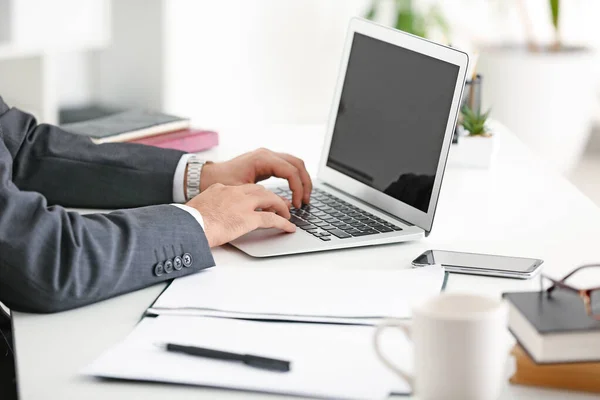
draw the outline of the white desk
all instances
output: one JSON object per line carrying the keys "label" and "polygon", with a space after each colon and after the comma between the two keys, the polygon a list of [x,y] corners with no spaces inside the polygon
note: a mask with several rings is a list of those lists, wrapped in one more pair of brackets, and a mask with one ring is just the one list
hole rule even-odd
{"label": "white desk", "polygon": [[[410,266],[410,260],[429,248],[539,257],[545,260],[546,271],[560,277],[580,262],[599,261],[600,210],[563,178],[557,176],[539,162],[510,134],[499,131],[500,151],[492,170],[449,169],[446,174],[432,234],[423,241],[411,243],[263,260],[251,259],[229,246],[214,251],[217,264],[242,263],[248,268],[269,267],[284,267],[295,264],[311,269],[326,265],[333,268],[402,268]],[[130,332],[144,311],[164,288],[164,283],[143,290],[80,309],[53,315],[14,314],[17,372],[21,400],[78,398],[93,399],[214,399],[281,398],[277,396],[214,389],[168,385],[97,380],[77,375],[78,371]],[[324,131],[321,127],[282,127],[255,129],[239,140],[227,131],[222,132],[222,145],[208,155],[214,159],[224,159],[262,145],[296,154],[305,159],[311,173],[315,173]],[[538,281],[522,281],[451,274],[447,290],[481,293],[497,296],[507,290],[527,290],[537,288]],[[567,393],[512,386],[507,384],[502,399],[566,398]],[[567,394],[580,400],[594,397],[582,394]]]}

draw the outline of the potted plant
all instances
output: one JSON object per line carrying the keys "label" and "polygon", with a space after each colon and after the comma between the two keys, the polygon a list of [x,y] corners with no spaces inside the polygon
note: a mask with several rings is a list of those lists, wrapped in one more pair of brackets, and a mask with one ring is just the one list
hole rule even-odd
{"label": "potted plant", "polygon": [[372,20],[376,20],[408,33],[422,37],[431,37],[434,32],[441,36],[437,40],[448,43],[449,31],[449,26],[445,18],[437,4],[419,7],[415,5],[416,0],[372,0],[369,8],[364,18]]}
{"label": "potted plant", "polygon": [[482,48],[477,69],[486,78],[482,90],[483,108],[493,107],[493,117],[511,129],[528,146],[551,162],[558,171],[567,172],[576,164],[584,149],[591,129],[596,90],[593,52],[586,47],[567,45],[561,39],[560,23],[561,15],[561,4],[559,0],[547,0],[550,18],[547,23],[553,27],[553,40],[549,43],[539,43],[533,36],[533,29],[524,0],[512,0],[518,8],[527,39],[526,45],[507,45]]}
{"label": "potted plant", "polygon": [[495,146],[495,139],[488,125],[488,118],[490,111],[483,113],[479,111],[471,109],[467,104],[461,110],[458,126],[458,131],[461,136],[458,145],[451,146],[448,164],[455,167],[484,168],[488,168],[492,162]]}

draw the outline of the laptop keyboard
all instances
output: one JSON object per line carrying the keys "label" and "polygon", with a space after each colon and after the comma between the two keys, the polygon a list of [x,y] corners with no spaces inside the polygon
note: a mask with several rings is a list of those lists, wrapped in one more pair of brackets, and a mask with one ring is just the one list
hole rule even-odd
{"label": "laptop keyboard", "polygon": [[[292,208],[290,221],[298,227],[323,241],[329,241],[333,238],[344,239],[399,231],[403,229],[395,225],[342,200],[335,196],[322,190],[315,188],[311,195],[311,202],[307,205],[303,205],[300,209]],[[291,190],[284,188],[276,188],[275,193],[290,200],[292,195]]]}

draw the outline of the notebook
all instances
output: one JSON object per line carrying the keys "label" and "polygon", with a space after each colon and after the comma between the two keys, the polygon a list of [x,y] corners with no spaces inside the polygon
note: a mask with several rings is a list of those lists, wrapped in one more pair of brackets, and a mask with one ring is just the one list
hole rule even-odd
{"label": "notebook", "polygon": [[66,131],[90,137],[96,144],[115,142],[123,142],[183,129],[189,128],[190,124],[189,119],[179,117],[151,111],[134,109],[99,118],[86,121],[62,125],[61,127]]}
{"label": "notebook", "polygon": [[[411,392],[408,384],[393,373],[376,357],[372,342],[374,327],[359,326],[264,322],[214,318],[161,316],[156,318],[144,318],[127,338],[109,350],[82,371],[83,374],[106,378],[173,383],[283,394],[295,396],[340,399],[385,399],[391,393],[407,394]],[[249,367],[243,364],[167,352],[155,344],[167,342],[202,347],[218,350],[282,359],[290,362],[290,371],[285,373],[269,371]],[[385,352],[401,367],[410,369],[412,362],[411,348],[407,338],[401,333],[390,330],[388,336],[382,336]]]}
{"label": "notebook", "polygon": [[545,291],[505,293],[503,297],[509,302],[509,328],[518,341],[536,363],[580,362],[585,361],[600,361],[600,321],[587,315],[583,301],[577,294],[564,290],[556,290],[550,298]]}
{"label": "notebook", "polygon": [[144,144],[157,147],[184,151],[189,153],[202,151],[217,146],[219,141],[217,132],[207,130],[193,129],[185,129],[177,131],[171,132],[158,135],[141,138],[130,141],[132,143]]}
{"label": "notebook", "polygon": [[522,348],[517,345],[512,352],[516,362],[516,369],[513,375],[510,379],[510,383],[522,385],[543,387],[559,389],[600,393],[600,362],[572,363],[544,364],[536,364]]}
{"label": "notebook", "polygon": [[199,273],[174,280],[149,309],[148,315],[193,315],[250,319],[375,325],[383,318],[410,318],[412,307],[439,293],[445,284],[446,274],[442,266],[435,265],[419,268],[385,270],[361,269],[308,271],[298,267],[262,268],[247,268],[231,266],[210,268]]}

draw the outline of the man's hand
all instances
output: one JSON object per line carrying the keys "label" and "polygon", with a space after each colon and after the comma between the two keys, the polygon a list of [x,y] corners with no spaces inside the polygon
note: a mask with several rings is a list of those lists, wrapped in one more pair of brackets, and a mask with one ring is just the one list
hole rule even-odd
{"label": "man's hand", "polygon": [[218,183],[211,186],[186,204],[198,210],[203,218],[207,239],[210,247],[219,246],[258,228],[277,228],[287,232],[294,232],[296,228],[288,219],[290,218],[289,205],[285,200],[259,185],[253,184],[247,184],[239,186],[226,186]]}
{"label": "man's hand", "polygon": [[309,203],[312,186],[312,182],[302,160],[286,153],[276,153],[266,149],[260,149],[243,155],[229,161],[217,163],[205,164],[202,170],[200,191],[202,192],[215,183],[219,183],[232,186],[246,184],[253,184],[273,176],[286,179],[292,192],[292,204],[299,209],[303,203]]}

